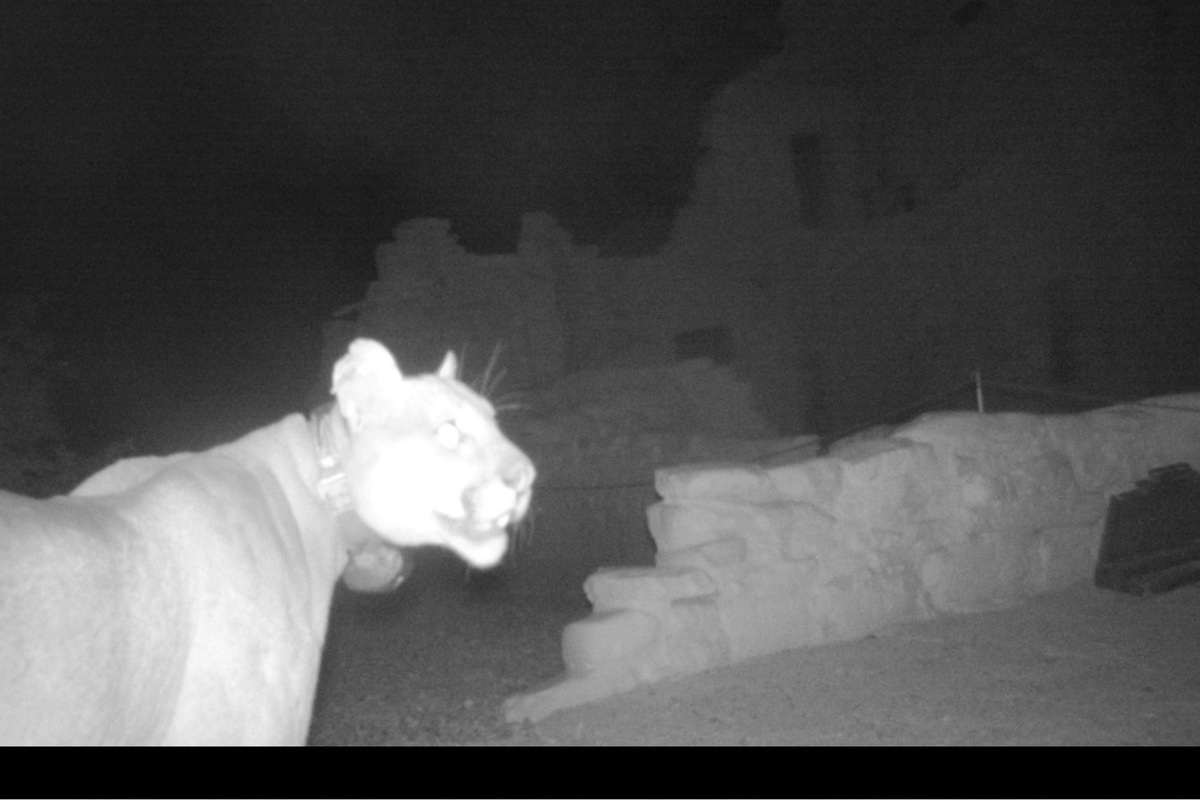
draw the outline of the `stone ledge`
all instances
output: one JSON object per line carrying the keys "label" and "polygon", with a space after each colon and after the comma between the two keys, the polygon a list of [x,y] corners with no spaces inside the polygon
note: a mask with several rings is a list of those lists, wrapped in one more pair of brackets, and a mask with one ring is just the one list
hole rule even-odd
{"label": "stone ledge", "polygon": [[1182,461],[1200,465],[1200,413],[1200,395],[1185,395],[1066,416],[952,413],[930,414],[896,430],[889,439],[858,443],[827,457],[768,468],[737,464],[690,465],[657,470],[656,483],[663,500],[646,511],[657,550],[655,569],[599,570],[584,583],[596,613],[567,627],[562,636],[566,676],[537,692],[510,698],[504,710],[509,721],[537,720],[557,711],[670,677],[689,674],[781,650],[854,639],[893,623],[1004,607],[1093,576],[1108,498],[1132,487],[1154,467]]}

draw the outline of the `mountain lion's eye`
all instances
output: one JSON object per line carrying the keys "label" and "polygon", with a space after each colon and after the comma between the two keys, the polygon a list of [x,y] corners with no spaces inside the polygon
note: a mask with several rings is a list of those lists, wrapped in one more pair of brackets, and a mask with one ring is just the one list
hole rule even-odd
{"label": "mountain lion's eye", "polygon": [[439,444],[444,447],[452,450],[457,448],[461,441],[461,432],[457,426],[452,422],[446,422],[439,426],[436,432],[436,437]]}

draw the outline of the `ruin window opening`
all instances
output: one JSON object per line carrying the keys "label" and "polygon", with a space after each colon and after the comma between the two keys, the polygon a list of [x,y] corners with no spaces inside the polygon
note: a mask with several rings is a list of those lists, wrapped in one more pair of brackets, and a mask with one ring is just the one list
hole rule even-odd
{"label": "ruin window opening", "polygon": [[954,23],[960,27],[965,27],[977,21],[987,10],[988,5],[986,0],[971,0],[961,6],[951,14],[951,18]]}
{"label": "ruin window opening", "polygon": [[734,360],[733,339],[727,326],[713,326],[685,331],[675,335],[674,342],[677,362],[697,358],[709,358],[717,365],[728,365]]}
{"label": "ruin window opening", "polygon": [[814,134],[795,134],[791,140],[795,181],[800,195],[800,223],[806,227],[817,228],[822,224],[825,189],[822,165],[822,153],[821,136]]}

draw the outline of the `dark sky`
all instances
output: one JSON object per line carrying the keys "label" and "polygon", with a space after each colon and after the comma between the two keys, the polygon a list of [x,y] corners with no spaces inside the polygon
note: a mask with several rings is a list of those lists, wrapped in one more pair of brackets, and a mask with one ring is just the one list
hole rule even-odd
{"label": "dark sky", "polygon": [[49,1],[7,17],[0,43],[7,183],[38,198],[118,193],[180,202],[192,193],[254,195],[265,205],[296,204],[301,212],[327,216],[366,195],[392,219],[419,213],[451,215],[466,242],[485,250],[511,247],[519,212],[538,205],[600,233],[634,209],[676,205],[686,196],[701,110],[712,89],[763,56],[777,40],[777,4],[736,0],[633,0],[587,3],[439,0],[412,7],[389,0],[336,0],[278,3],[215,1],[197,3]]}
{"label": "dark sky", "polygon": [[308,356],[321,319],[336,306],[359,299],[373,274],[372,251],[399,221],[416,216],[448,217],[464,244],[479,252],[512,252],[522,211],[548,209],[582,241],[609,244],[630,229],[663,233],[673,211],[688,197],[704,104],[715,89],[779,47],[778,0],[621,0],[601,2],[440,0],[412,5],[392,0],[340,0],[163,2],[159,0],[8,3],[0,36],[0,251],[5,295],[27,288],[53,291],[58,315],[47,323],[82,371],[132,396],[152,391],[181,403],[225,380],[229,398],[251,390],[256,374],[240,386],[236,364],[257,365],[295,340],[306,353],[276,392],[281,404],[312,367]]}

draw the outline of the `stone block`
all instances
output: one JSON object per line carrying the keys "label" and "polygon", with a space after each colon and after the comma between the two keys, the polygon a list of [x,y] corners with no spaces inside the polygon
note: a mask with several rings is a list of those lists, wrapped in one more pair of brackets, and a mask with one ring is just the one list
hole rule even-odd
{"label": "stone block", "polygon": [[770,502],[780,498],[766,470],[753,465],[713,463],[664,468],[657,470],[655,476],[655,486],[662,499],[668,503],[681,504],[687,502],[720,499],[728,499],[743,502]]}
{"label": "stone block", "polygon": [[613,663],[624,661],[637,656],[651,647],[659,633],[660,625],[655,617],[643,611],[631,609],[596,611],[585,619],[570,623],[564,629],[562,637],[562,657],[568,672],[575,675],[585,674]]}
{"label": "stone block", "polygon": [[706,596],[716,591],[716,586],[708,574],[700,570],[693,569],[656,567],[652,568],[620,568],[599,570],[584,582],[584,592],[596,611],[630,608],[653,610],[665,607],[675,600]]}

